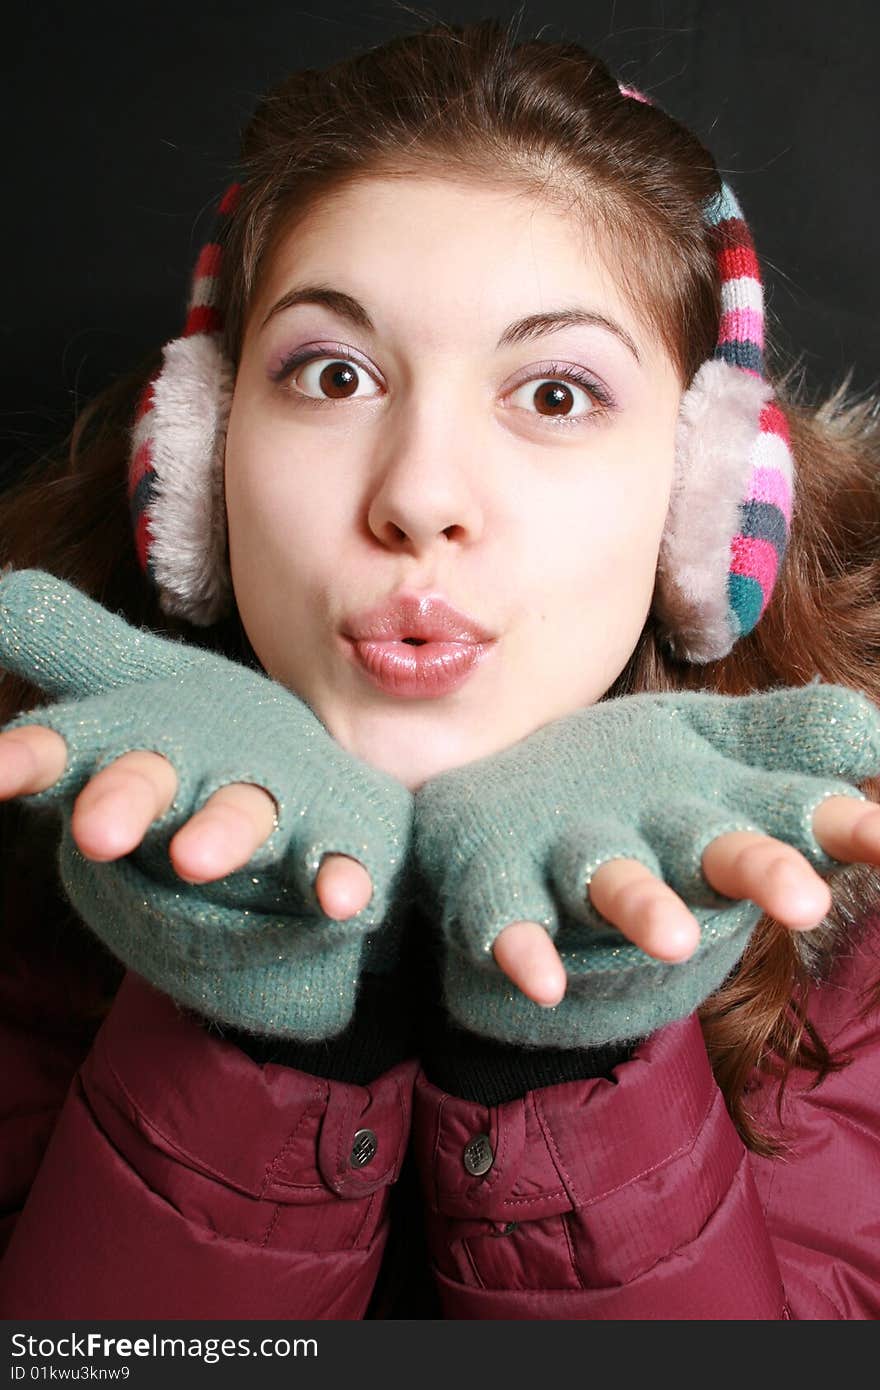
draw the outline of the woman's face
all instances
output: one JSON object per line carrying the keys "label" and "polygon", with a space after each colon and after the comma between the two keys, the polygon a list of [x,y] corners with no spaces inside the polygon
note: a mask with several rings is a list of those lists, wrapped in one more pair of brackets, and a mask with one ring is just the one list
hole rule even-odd
{"label": "woman's face", "polygon": [[267,673],[305,699],[341,746],[409,786],[513,744],[547,723],[601,698],[634,650],[649,609],[671,485],[680,383],[670,358],[630,307],[580,222],[518,192],[426,177],[408,181],[372,178],[326,199],[276,247],[249,316],[226,439],[226,486],[231,570],[237,605],[250,642]]}

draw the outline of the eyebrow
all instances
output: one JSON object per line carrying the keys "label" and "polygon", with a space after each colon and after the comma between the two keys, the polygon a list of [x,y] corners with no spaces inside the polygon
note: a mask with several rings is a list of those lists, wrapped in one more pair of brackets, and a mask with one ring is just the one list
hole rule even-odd
{"label": "eyebrow", "polygon": [[[638,364],[642,362],[633,339],[621,325],[604,315],[578,307],[572,307],[532,314],[514,321],[505,328],[498,341],[496,349],[523,343],[565,327],[583,325],[600,327],[616,336],[632,354]],[[365,307],[351,295],[327,286],[309,285],[287,291],[269,310],[260,326],[260,332],[279,313],[298,304],[319,304],[366,332],[375,333],[375,327]]]}

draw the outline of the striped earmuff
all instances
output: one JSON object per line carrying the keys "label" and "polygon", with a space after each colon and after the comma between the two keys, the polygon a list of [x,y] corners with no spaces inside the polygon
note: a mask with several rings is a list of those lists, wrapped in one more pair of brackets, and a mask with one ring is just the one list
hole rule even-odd
{"label": "striped earmuff", "polygon": [[[681,401],[672,494],[659,556],[654,605],[669,650],[682,659],[700,664],[726,656],[738,639],[754,629],[769,604],[789,541],[793,503],[794,468],[788,424],[765,374],[764,294],[760,267],[744,214],[730,186],[722,181],[719,192],[703,206],[703,220],[716,258],[721,288],[719,332],[713,356],[699,368]],[[621,94],[647,105],[654,104],[642,92],[621,84]]]}

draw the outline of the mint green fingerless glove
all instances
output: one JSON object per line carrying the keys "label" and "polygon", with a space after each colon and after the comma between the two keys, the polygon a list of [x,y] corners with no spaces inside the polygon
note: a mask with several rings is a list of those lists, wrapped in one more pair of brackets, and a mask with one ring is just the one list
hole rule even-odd
{"label": "mint green fingerless glove", "polygon": [[[165,993],[211,1018],[255,1032],[306,1039],[324,1038],[343,1030],[352,1015],[361,970],[384,971],[394,963],[400,924],[391,908],[411,837],[412,795],[402,784],[349,755],[333,740],[307,705],[276,682],[218,655],[133,628],[70,586],[41,571],[11,571],[0,579],[0,664],[66,701],[17,717],[6,728],[40,723],[62,734],[68,746],[68,768],[52,787],[23,801],[62,810],[61,876],[74,908],[115,955]],[[179,785],[172,807],[152,827],[136,852],[110,863],[93,863],[79,852],[69,831],[70,810],[77,794],[99,769],[135,748],[164,754],[176,769]],[[177,876],[168,857],[169,840],[215,790],[234,781],[260,785],[275,798],[277,826],[245,868],[213,883],[191,886]],[[341,923],[322,914],[313,885],[324,854],[349,854],[368,869],[374,889],[370,903],[354,917]]]}
{"label": "mint green fingerless glove", "polygon": [[[819,803],[832,794],[864,798],[853,784],[880,771],[880,712],[866,696],[839,686],[816,684],[741,697],[697,693],[642,694],[609,701],[558,720],[508,750],[430,780],[417,792],[414,834],[418,867],[440,906],[444,947],[444,999],[449,1013],[461,1026],[500,1041],[548,1047],[589,1047],[642,1036],[695,1010],[735,967],[762,912],[756,905],[716,894],[701,874],[702,853],[711,841],[728,830],[757,830],[794,846],[823,874],[836,868],[812,834],[812,815]],[[681,896],[702,927],[700,944],[690,960],[676,964],[659,962],[628,941],[588,904],[588,884],[601,864],[621,855],[641,861]],[[567,993],[558,1007],[544,1008],[527,999],[496,966],[492,946],[502,927],[519,919],[541,922],[554,938],[568,975]]]}

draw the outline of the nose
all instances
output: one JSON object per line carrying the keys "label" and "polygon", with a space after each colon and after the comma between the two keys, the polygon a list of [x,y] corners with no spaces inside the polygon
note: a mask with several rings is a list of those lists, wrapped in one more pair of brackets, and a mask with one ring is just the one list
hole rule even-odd
{"label": "nose", "polygon": [[406,419],[398,419],[384,433],[376,463],[368,512],[369,529],[387,547],[420,554],[441,542],[473,543],[482,534],[484,519],[474,461],[478,448],[475,432],[469,432],[461,418],[449,421],[449,406],[439,408],[435,402],[435,408],[408,412]]}

